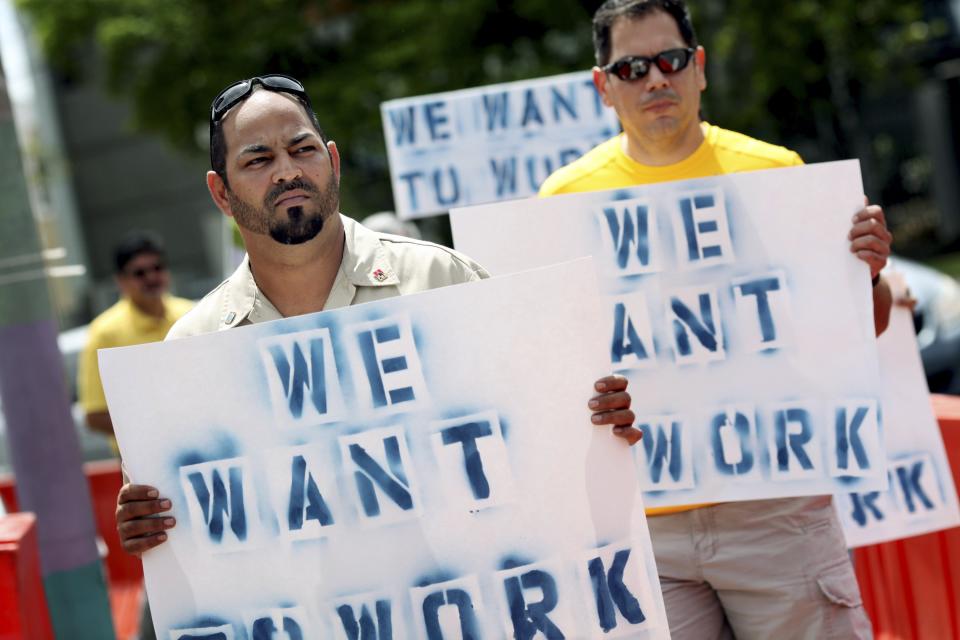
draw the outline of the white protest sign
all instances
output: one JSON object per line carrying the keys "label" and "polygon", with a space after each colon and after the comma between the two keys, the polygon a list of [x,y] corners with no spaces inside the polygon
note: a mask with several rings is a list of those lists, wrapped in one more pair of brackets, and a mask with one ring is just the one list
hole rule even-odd
{"label": "white protest sign", "polygon": [[407,219],[445,212],[454,207],[520,198],[536,194],[542,181],[551,173],[617,133],[620,127],[613,110],[604,107],[593,85],[591,72],[586,71],[537,79],[389,101],[380,105],[391,175],[395,206],[399,217]]}
{"label": "white protest sign", "polygon": [[101,351],[101,370],[125,465],[133,481],[154,485],[171,500],[177,522],[167,542],[142,557],[153,616],[161,638],[267,638],[284,631],[287,638],[422,638],[593,637],[667,638],[666,620],[628,445],[605,429],[592,427],[586,405],[594,380],[608,372],[598,328],[602,323],[591,262],[583,260],[537,271],[159,344]]}
{"label": "white protest sign", "polygon": [[[960,507],[942,437],[933,411],[918,349],[911,312],[905,307],[895,306],[891,312],[890,325],[879,340],[885,442],[888,458],[889,490],[836,494],[834,503],[843,525],[848,547],[858,547],[923,534],[960,525]],[[901,293],[906,287],[898,273],[887,277]]]}
{"label": "white protest sign", "polygon": [[636,451],[639,480],[648,507],[833,493],[840,489],[873,490],[886,488],[885,458],[880,431],[878,369],[868,268],[849,251],[848,235],[854,213],[864,206],[858,163],[840,162],[475,207],[450,212],[455,244],[497,275],[586,255],[595,255],[607,319],[604,337],[609,364],[629,376],[635,411],[646,434]]}

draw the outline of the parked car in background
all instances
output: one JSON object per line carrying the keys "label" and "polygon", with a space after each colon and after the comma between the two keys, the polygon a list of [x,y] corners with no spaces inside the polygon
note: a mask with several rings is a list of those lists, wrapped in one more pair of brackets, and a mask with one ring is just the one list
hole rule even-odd
{"label": "parked car in background", "polygon": [[931,392],[960,394],[960,282],[942,272],[913,261],[896,256],[891,258],[889,267],[903,274],[911,294],[918,302],[913,311],[914,323],[924,368]]}

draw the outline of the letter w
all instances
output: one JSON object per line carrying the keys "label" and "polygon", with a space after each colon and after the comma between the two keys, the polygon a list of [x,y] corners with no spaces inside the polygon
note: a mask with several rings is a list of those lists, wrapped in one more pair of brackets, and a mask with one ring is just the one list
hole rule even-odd
{"label": "letter w", "polygon": [[[617,265],[620,269],[627,269],[633,255],[635,255],[640,269],[648,267],[650,263],[649,228],[649,213],[647,205],[634,205],[630,207],[618,209],[611,207],[606,207],[602,210],[609,229]],[[635,252],[631,251],[634,244],[636,247]],[[637,270],[636,266],[630,270]]]}
{"label": "letter w", "polygon": [[415,137],[415,129],[414,106],[389,111],[390,120],[395,133],[395,145],[399,147],[405,144],[413,144]]}
{"label": "letter w", "polygon": [[655,484],[660,484],[663,473],[664,462],[666,461],[671,478],[676,482],[680,480],[683,469],[683,465],[681,449],[682,439],[680,424],[672,421],[669,438],[666,434],[662,424],[658,424],[655,429],[644,427],[645,437],[640,441],[643,443],[648,463],[651,481]]}
{"label": "letter w", "polygon": [[245,540],[247,533],[242,482],[243,475],[240,467],[231,466],[228,470],[229,482],[229,492],[225,486],[219,469],[212,469],[211,477],[212,493],[208,486],[201,471],[190,472],[187,477],[199,503],[212,541],[218,543],[222,542],[224,515],[229,515],[231,529],[239,541]]}
{"label": "letter w", "polygon": [[305,388],[310,392],[310,398],[317,412],[322,415],[327,412],[326,383],[324,369],[324,341],[319,338],[309,339],[310,362],[309,366],[300,343],[295,341],[292,345],[292,358],[288,359],[286,351],[281,345],[270,345],[269,350],[290,409],[291,415],[295,418],[300,418],[303,412]]}

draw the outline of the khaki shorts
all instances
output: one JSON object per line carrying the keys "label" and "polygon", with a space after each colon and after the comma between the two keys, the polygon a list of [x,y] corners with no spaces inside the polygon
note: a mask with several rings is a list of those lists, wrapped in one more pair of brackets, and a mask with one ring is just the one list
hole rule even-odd
{"label": "khaki shorts", "polygon": [[829,496],[724,503],[681,513],[649,517],[649,527],[673,640],[711,640],[715,638],[764,639],[831,639],[872,638],[872,633],[840,526]]}

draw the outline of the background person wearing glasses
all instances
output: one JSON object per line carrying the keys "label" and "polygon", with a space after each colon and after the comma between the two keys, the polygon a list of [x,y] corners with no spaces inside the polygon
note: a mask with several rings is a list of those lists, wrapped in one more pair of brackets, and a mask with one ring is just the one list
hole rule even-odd
{"label": "background person wearing glasses", "polygon": [[[716,638],[863,638],[872,634],[830,495],[809,497],[650,509],[648,520],[672,638],[679,639],[712,640]],[[624,131],[549,177],[541,187],[540,196],[606,189],[803,164],[797,153],[700,121],[700,93],[706,89],[705,50],[698,45],[689,14],[682,0],[608,0],[597,11],[593,20],[595,53],[594,82],[605,104],[615,109]],[[851,251],[869,265],[873,279],[874,321],[878,335],[887,325],[891,301],[888,286],[878,277],[890,251],[891,238],[880,207],[869,205],[855,215],[849,237]]]}
{"label": "background person wearing glasses", "polygon": [[109,436],[115,452],[117,452],[112,423],[108,410],[98,368],[97,349],[127,346],[162,340],[175,322],[191,309],[194,303],[189,300],[169,295],[170,279],[162,243],[158,237],[148,232],[136,231],[126,235],[115,249],[115,280],[121,295],[120,300],[95,318],[90,324],[87,343],[81,355],[78,370],[78,396],[90,428]]}

